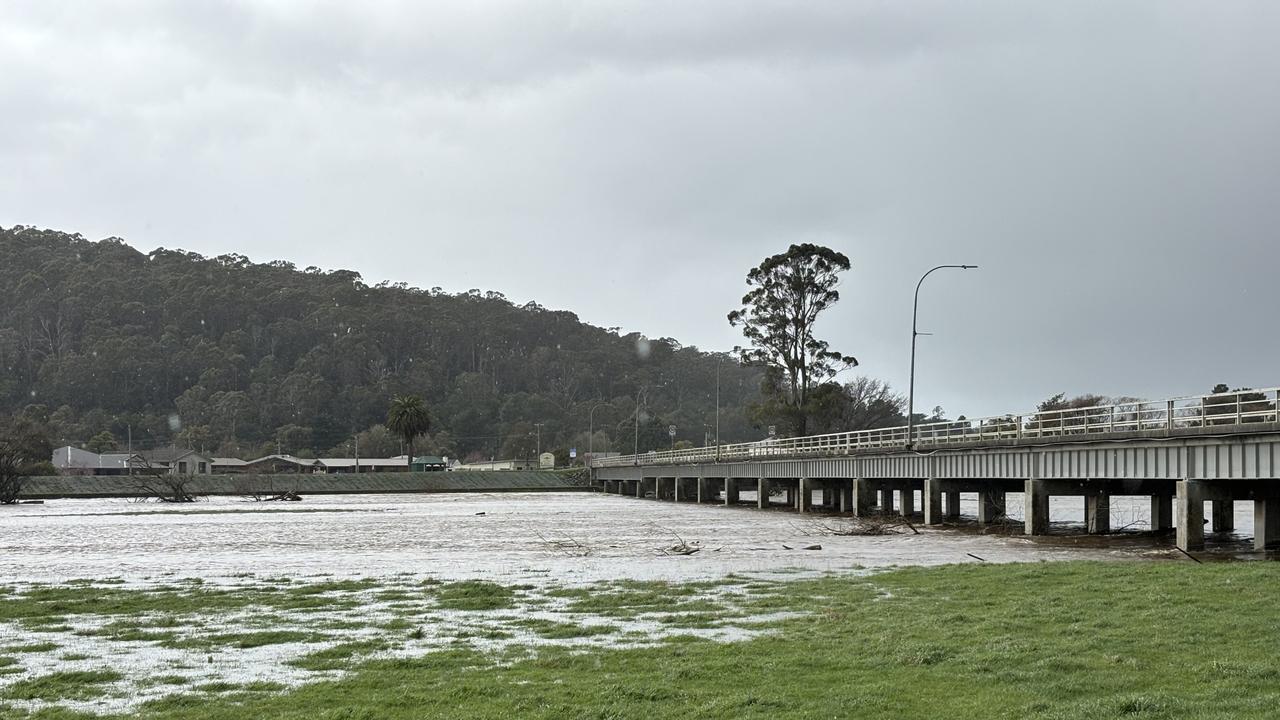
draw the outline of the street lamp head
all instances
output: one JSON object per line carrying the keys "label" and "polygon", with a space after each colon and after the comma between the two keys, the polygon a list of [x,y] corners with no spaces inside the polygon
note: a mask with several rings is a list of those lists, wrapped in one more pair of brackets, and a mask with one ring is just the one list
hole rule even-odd
{"label": "street lamp head", "polygon": [[960,265],[961,269],[978,269],[978,266],[974,265]]}

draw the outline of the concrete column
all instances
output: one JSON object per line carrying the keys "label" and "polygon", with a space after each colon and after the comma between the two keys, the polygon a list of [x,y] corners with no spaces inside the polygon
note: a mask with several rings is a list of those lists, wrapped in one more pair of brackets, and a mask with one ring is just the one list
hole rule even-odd
{"label": "concrete column", "polygon": [[1164,531],[1173,529],[1173,496],[1167,495],[1153,495],[1151,499],[1151,531]]}
{"label": "concrete column", "polygon": [[635,496],[638,498],[644,498],[644,479],[636,480]]}
{"label": "concrete column", "polygon": [[697,487],[696,502],[700,504],[708,502],[710,496],[707,478],[701,476],[697,478]]}
{"label": "concrete column", "polygon": [[978,492],[978,521],[982,524],[991,524],[1006,513],[1006,493],[1002,490],[992,489]]}
{"label": "concrete column", "polygon": [[901,513],[902,517],[909,517],[914,514],[914,491],[910,489],[905,488],[900,491]]}
{"label": "concrete column", "polygon": [[854,494],[854,488],[856,481],[852,480],[841,481],[840,488],[840,512],[845,513],[855,513]]}
{"label": "concrete column", "polygon": [[854,515],[858,517],[862,517],[868,515],[872,504],[872,498],[873,492],[868,481],[863,479],[855,479],[850,482],[851,500],[851,508]]}
{"label": "concrete column", "polygon": [[793,508],[796,506],[796,494],[794,489],[788,485],[785,489],[785,502],[788,508]]}
{"label": "concrete column", "polygon": [[1025,533],[1029,535],[1041,535],[1046,533],[1048,529],[1049,513],[1049,496],[1044,481],[1036,479],[1026,479],[1024,493]]}
{"label": "concrete column", "polygon": [[893,513],[894,509],[894,490],[885,488],[879,491],[880,498],[879,505],[882,513],[889,514]]}
{"label": "concrete column", "polygon": [[1108,493],[1101,492],[1085,496],[1085,519],[1087,532],[1091,534],[1106,534],[1111,531],[1110,518],[1110,498]]}
{"label": "concrete column", "polygon": [[1280,498],[1263,498],[1254,500],[1254,547],[1258,550],[1264,550],[1280,548]]}
{"label": "concrete column", "polygon": [[949,520],[958,520],[960,517],[960,491],[946,491],[944,494],[946,502],[945,518]]}
{"label": "concrete column", "polygon": [[682,491],[681,493],[682,478],[676,477],[673,482],[673,501],[679,503],[682,499]]}
{"label": "concrete column", "polygon": [[724,482],[725,486],[724,501],[724,505],[730,505],[738,503],[739,497],[737,482],[737,478],[725,478]]}
{"label": "concrete column", "polygon": [[1205,547],[1204,534],[1204,483],[1193,480],[1179,480],[1177,484],[1177,525],[1176,542],[1178,547],[1184,551],[1201,550]]}
{"label": "concrete column", "polygon": [[940,482],[935,478],[927,478],[924,483],[923,498],[924,524],[929,525],[941,524],[943,519],[942,504],[942,498],[943,494],[940,488]]}
{"label": "concrete column", "polygon": [[1213,532],[1230,532],[1234,530],[1234,501],[1230,500],[1213,500],[1211,503],[1211,520]]}
{"label": "concrete column", "polygon": [[801,477],[798,482],[799,486],[799,505],[798,509],[800,513],[810,512],[812,508],[813,495],[812,482],[810,479]]}
{"label": "concrete column", "polygon": [[757,481],[757,508],[764,509],[770,507],[769,483],[766,478],[760,477]]}

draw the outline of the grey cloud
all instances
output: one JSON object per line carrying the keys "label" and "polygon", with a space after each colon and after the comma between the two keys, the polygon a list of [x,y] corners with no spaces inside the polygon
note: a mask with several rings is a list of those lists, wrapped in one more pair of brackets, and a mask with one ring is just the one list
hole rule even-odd
{"label": "grey cloud", "polygon": [[827,242],[852,256],[855,266],[825,327],[835,347],[859,355],[866,371],[905,387],[911,291],[921,271],[942,262],[979,262],[979,272],[936,275],[922,293],[921,321],[938,334],[921,341],[921,401],[972,415],[1022,409],[1056,391],[1151,395],[1202,391],[1215,382],[1278,384],[1269,359],[1280,348],[1269,328],[1280,251],[1276,246],[1280,102],[1279,7],[1266,3],[727,3],[37,3],[0,8],[0,100],[10,110],[0,124],[0,220],[123,237],[141,248],[164,246],[361,270],[372,281],[388,279],[458,290],[480,287],[577,311],[587,320],[725,349],[740,341],[724,321],[750,265],[796,241]]}

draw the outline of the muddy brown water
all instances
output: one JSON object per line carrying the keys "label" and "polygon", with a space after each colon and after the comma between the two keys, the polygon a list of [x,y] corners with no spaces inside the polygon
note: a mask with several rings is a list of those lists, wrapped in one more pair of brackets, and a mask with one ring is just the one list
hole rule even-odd
{"label": "muddy brown water", "polygon": [[[624,578],[678,581],[716,579],[732,573],[788,575],[878,567],[956,563],[1087,559],[1175,558],[1171,537],[1130,532],[1098,538],[1078,534],[1084,506],[1073,498],[1052,499],[1053,536],[1033,539],[962,523],[959,527],[899,529],[901,534],[878,536],[836,536],[829,533],[842,519],[774,510],[673,503],[588,493],[311,496],[301,503],[263,504],[236,498],[218,498],[183,506],[115,500],[64,500],[0,508],[0,581],[59,581],[78,578],[120,578],[133,582],[155,582],[174,577],[198,577],[213,581],[244,575],[335,576],[431,575],[445,579],[482,578],[504,582],[581,583]],[[1249,556],[1247,539],[1252,531],[1248,504],[1238,503],[1236,534],[1210,537],[1210,557]],[[1114,498],[1112,526],[1140,530],[1145,527],[1146,498]],[[702,549],[691,555],[672,555],[668,551],[679,542]],[[1008,495],[1010,516],[1019,520],[1020,494]],[[976,498],[961,500],[964,514],[976,515]]]}

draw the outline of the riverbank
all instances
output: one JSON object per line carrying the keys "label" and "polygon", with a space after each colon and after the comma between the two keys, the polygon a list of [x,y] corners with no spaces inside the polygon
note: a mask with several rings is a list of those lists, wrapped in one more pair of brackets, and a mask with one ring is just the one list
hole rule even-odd
{"label": "riverbank", "polygon": [[421,576],[343,581],[262,576],[242,578],[240,586],[211,588],[194,581],[139,588],[100,583],[7,586],[0,594],[0,624],[22,630],[20,640],[0,650],[0,707],[7,717],[75,718],[101,715],[165,719],[366,717],[389,718],[795,718],[828,717],[892,718],[977,717],[1002,718],[1264,718],[1280,703],[1280,608],[1274,601],[1280,567],[1273,563],[1198,564],[1188,562],[1078,562],[912,568],[788,581],[737,576],[701,583],[613,582],[585,586],[444,582]]}
{"label": "riverbank", "polygon": [[[450,472],[362,473],[356,474],[239,474],[196,476],[186,485],[186,492],[198,496],[267,496],[290,491],[304,495],[393,493],[538,492],[586,491],[591,489],[585,473],[550,471],[458,471]],[[143,487],[145,481],[152,485],[158,484],[150,478],[124,476],[54,476],[28,478],[20,498],[27,500],[66,498],[129,498],[144,497],[154,493]]]}

